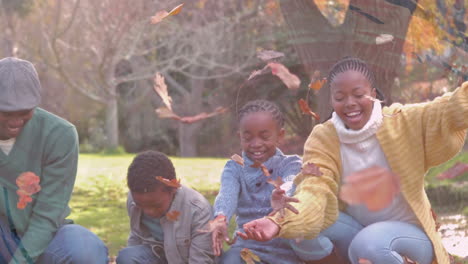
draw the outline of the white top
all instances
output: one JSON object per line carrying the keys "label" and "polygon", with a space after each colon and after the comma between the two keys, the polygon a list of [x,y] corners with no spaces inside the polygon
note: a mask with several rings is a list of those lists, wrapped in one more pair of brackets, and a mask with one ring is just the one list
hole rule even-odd
{"label": "white top", "polygon": [[10,152],[13,147],[16,140],[16,138],[11,138],[7,140],[0,140],[0,149],[7,155],[9,155]]}
{"label": "white top", "polygon": [[[331,120],[335,127],[340,141],[340,147],[342,163],[342,183],[347,176],[355,172],[374,166],[379,166],[391,170],[391,169],[375,134],[383,122],[383,117],[380,102],[376,101],[374,104],[373,110],[370,118],[363,128],[356,130],[347,129],[338,115],[334,111]],[[384,209],[377,211],[369,211],[365,205],[348,205],[346,211],[350,215],[354,218],[361,224],[365,226],[382,221],[401,221],[418,225],[419,221],[400,192],[395,198],[390,206]]]}

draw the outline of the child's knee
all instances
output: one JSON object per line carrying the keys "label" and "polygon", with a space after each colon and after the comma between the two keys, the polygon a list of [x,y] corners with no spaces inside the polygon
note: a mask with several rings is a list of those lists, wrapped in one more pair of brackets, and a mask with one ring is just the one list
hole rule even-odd
{"label": "child's knee", "polygon": [[294,240],[290,240],[291,247],[294,251],[297,256],[302,260],[306,261],[313,260],[318,260],[323,258],[329,255],[332,251],[334,246],[330,239],[324,236],[319,235],[317,238],[309,240],[304,240],[297,242]]}

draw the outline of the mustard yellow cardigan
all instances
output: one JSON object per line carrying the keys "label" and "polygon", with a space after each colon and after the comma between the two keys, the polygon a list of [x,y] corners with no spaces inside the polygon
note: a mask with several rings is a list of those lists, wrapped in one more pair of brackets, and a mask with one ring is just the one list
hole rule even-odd
{"label": "mustard yellow cardigan", "polygon": [[[432,241],[435,253],[434,263],[444,264],[449,263],[449,258],[443,246],[431,213],[431,206],[424,189],[424,176],[428,169],[445,162],[458,153],[464,144],[468,122],[468,81],[452,93],[448,93],[429,102],[409,105],[394,104],[383,109],[384,120],[382,125],[377,132],[377,137],[393,172],[399,175],[402,194],[419,220],[421,226]],[[324,175],[319,177],[311,175],[299,174],[294,181],[297,186],[295,195],[301,202],[295,205],[300,213],[296,215],[290,212],[283,218],[276,216],[270,218],[280,226],[279,237],[290,238],[302,237],[309,239],[316,237],[320,232],[332,224],[337,218],[339,208],[343,208],[337,197],[342,169],[340,154],[340,143],[336,130],[330,120],[314,127],[305,145],[303,163],[311,162],[319,166]]]}

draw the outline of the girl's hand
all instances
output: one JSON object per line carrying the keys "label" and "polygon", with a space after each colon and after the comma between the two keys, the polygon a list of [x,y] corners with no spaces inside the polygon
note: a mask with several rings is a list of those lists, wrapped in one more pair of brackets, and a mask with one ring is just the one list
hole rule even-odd
{"label": "girl's hand", "polygon": [[370,211],[376,211],[381,210],[389,206],[398,192],[400,191],[399,180],[397,176],[386,168],[375,166],[354,173],[346,177],[345,182],[340,191],[340,198],[349,204],[365,204]]}
{"label": "girl's hand", "polygon": [[291,202],[295,202],[296,203],[300,201],[296,198],[286,196],[284,190],[277,188],[276,188],[272,191],[271,202],[271,206],[274,210],[268,216],[272,216],[279,212],[281,217],[284,217],[285,213],[285,209],[288,209],[294,213],[298,215],[299,211],[289,203]]}
{"label": "girl's hand", "polygon": [[212,232],[212,241],[213,251],[215,256],[220,256],[223,248],[223,243],[224,241],[229,242],[229,237],[228,235],[226,217],[223,215],[218,215],[210,224],[210,228]]}
{"label": "girl's hand", "polygon": [[245,240],[250,239],[262,242],[268,241],[274,238],[278,235],[280,229],[278,225],[271,220],[267,218],[260,218],[262,219],[257,219],[247,223],[243,225],[244,231],[246,233],[238,232],[237,233],[240,237]]}

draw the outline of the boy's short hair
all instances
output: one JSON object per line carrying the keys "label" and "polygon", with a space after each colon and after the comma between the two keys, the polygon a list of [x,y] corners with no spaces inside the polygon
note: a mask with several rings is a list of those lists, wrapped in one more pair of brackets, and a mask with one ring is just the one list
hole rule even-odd
{"label": "boy's short hair", "polygon": [[164,190],[168,191],[174,188],[167,186],[155,178],[158,176],[171,180],[176,178],[175,169],[170,159],[163,153],[156,151],[146,151],[137,155],[133,160],[128,169],[127,178],[127,185],[131,192],[144,193],[153,191],[160,187],[164,187]]}

